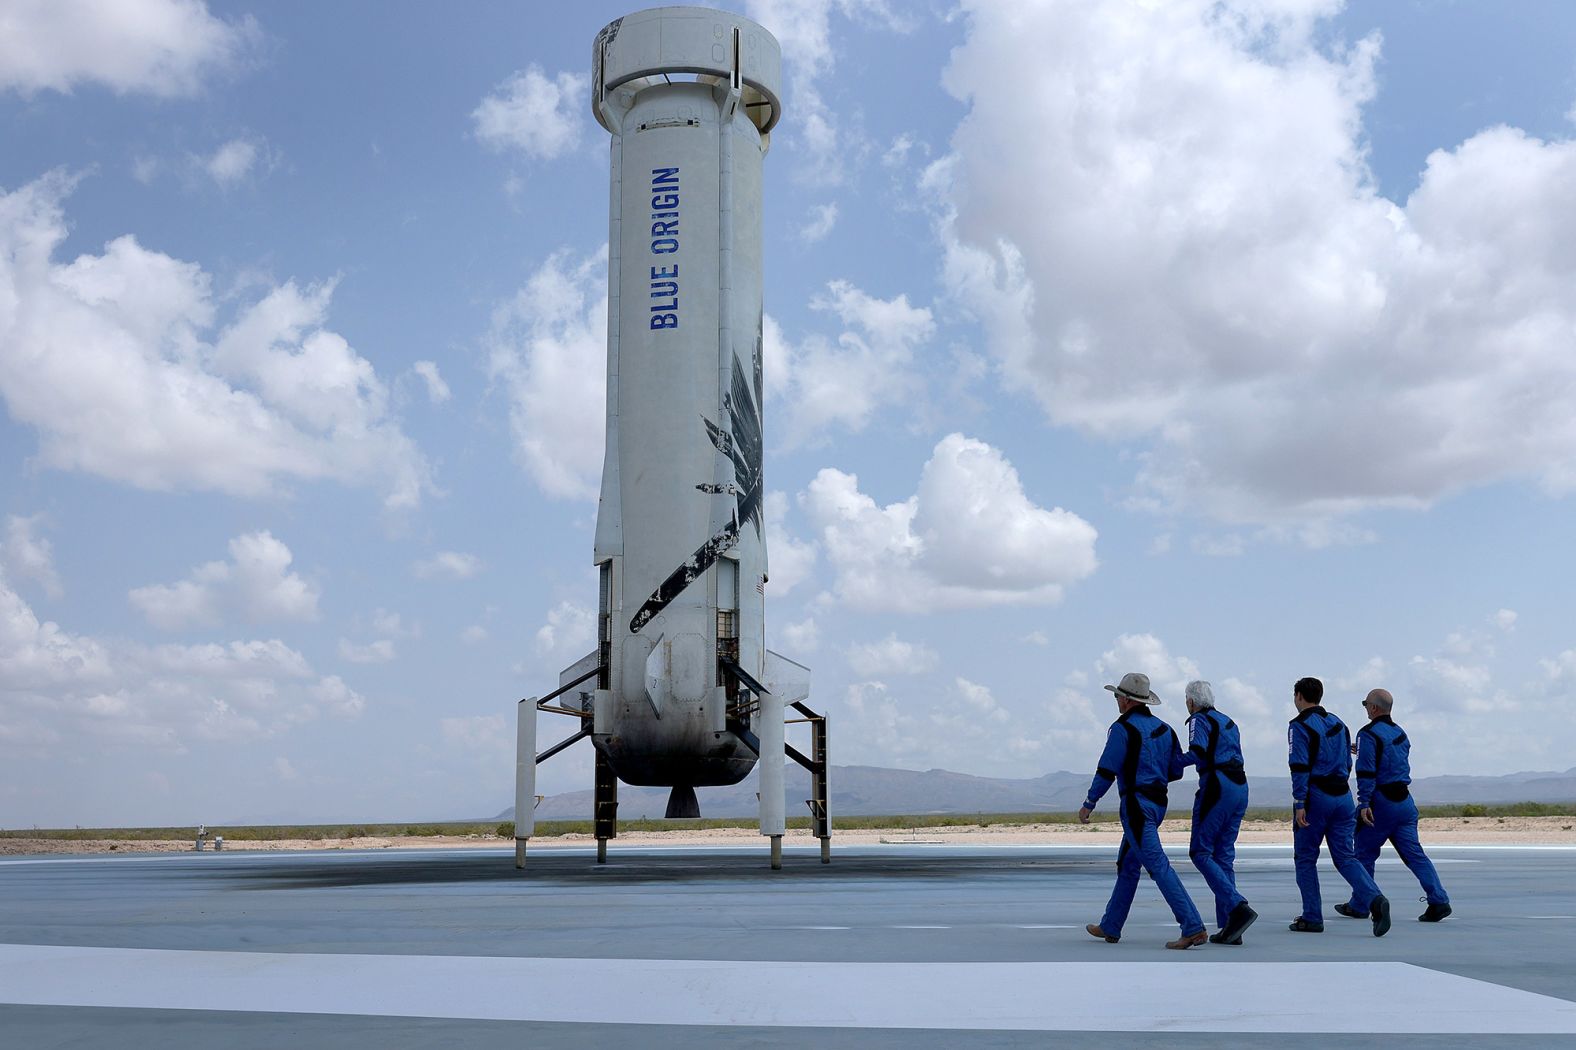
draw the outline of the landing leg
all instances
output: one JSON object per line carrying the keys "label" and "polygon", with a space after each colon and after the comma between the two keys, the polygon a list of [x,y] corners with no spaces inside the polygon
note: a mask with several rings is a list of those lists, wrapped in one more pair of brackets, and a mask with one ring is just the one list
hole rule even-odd
{"label": "landing leg", "polygon": [[534,822],[536,767],[536,704],[534,696],[517,703],[517,738],[515,812],[515,869],[524,869],[527,843],[534,831]]}
{"label": "landing leg", "polygon": [[597,842],[597,864],[606,863],[608,840],[616,836],[617,791],[618,781],[608,760],[598,750],[595,761],[594,802],[594,831]]}
{"label": "landing leg", "polygon": [[812,734],[812,793],[814,797],[811,802],[813,831],[820,841],[821,862],[828,865],[831,860],[831,825],[829,809],[828,772],[829,765],[827,719],[823,716],[810,722]]}

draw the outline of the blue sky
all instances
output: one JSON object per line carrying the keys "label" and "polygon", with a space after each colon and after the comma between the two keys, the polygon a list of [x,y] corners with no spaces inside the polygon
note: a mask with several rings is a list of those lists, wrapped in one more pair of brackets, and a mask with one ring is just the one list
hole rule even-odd
{"label": "blue sky", "polygon": [[[832,716],[834,761],[1017,776],[1090,767],[1112,707],[1101,684],[1147,670],[1179,725],[1181,685],[1202,676],[1245,729],[1254,772],[1278,770],[1292,680],[1323,676],[1335,711],[1355,722],[1368,687],[1392,689],[1421,774],[1569,768],[1564,736],[1527,727],[1576,724],[1576,636],[1568,611],[1576,453],[1576,13],[1567,4],[1341,4],[1320,0],[1180,4],[761,2],[739,6],[780,36],[786,61],[785,116],[766,162],[769,641],[814,668],[814,700]],[[494,813],[510,800],[514,699],[546,690],[591,644],[591,537],[601,450],[608,141],[589,115],[589,43],[623,5],[256,5],[178,0],[8,3],[0,73],[0,826],[260,820],[433,819]],[[584,745],[542,768],[547,792],[590,785]]]}

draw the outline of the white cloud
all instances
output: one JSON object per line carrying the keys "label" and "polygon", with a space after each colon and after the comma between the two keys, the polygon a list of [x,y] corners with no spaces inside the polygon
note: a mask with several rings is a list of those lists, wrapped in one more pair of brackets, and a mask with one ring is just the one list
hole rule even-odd
{"label": "white cloud", "polygon": [[348,662],[360,664],[384,663],[394,660],[397,655],[395,643],[392,639],[379,639],[365,645],[358,645],[341,637],[338,648],[340,657]]}
{"label": "white cloud", "polygon": [[440,404],[447,401],[451,398],[451,390],[440,374],[439,368],[435,362],[422,360],[415,363],[412,367],[412,371],[418,375],[424,382],[430,401],[435,404]]}
{"label": "white cloud", "polygon": [[217,147],[214,153],[200,159],[201,168],[211,179],[222,187],[229,187],[245,179],[262,153],[262,148],[258,141],[250,138],[234,138]]}
{"label": "white cloud", "polygon": [[749,17],[760,23],[778,39],[789,75],[785,107],[794,117],[780,132],[794,136],[792,155],[797,158],[796,177],[815,185],[834,185],[843,182],[871,147],[857,121],[850,127],[847,118],[835,112],[822,94],[822,86],[837,83],[832,75],[837,59],[832,28],[833,11],[850,20],[905,33],[911,24],[883,0],[749,0],[746,6]]}
{"label": "white cloud", "polygon": [[232,23],[213,17],[202,0],[22,0],[5,5],[4,32],[0,32],[0,90],[13,89],[28,94],[44,89],[68,93],[81,84],[100,84],[119,94],[142,93],[165,97],[194,94],[210,76],[237,68],[262,37],[250,15]]}
{"label": "white cloud", "polygon": [[480,141],[495,150],[519,150],[536,159],[550,160],[568,152],[578,146],[590,103],[589,79],[581,73],[561,72],[550,79],[539,66],[533,64],[502,83],[471,113],[475,134]]}
{"label": "white cloud", "polygon": [[1036,646],[1043,647],[1050,645],[1050,638],[1044,631],[1037,629],[1031,631],[1023,637],[1023,641]]}
{"label": "white cloud", "polygon": [[819,646],[820,632],[818,624],[813,617],[796,623],[785,624],[781,629],[781,637],[785,655],[792,658],[799,654],[815,653]]}
{"label": "white cloud", "polygon": [[940,658],[936,652],[923,644],[902,641],[893,633],[881,640],[867,643],[856,643],[845,647],[844,654],[850,666],[857,673],[863,675],[918,674],[929,672],[939,666]]}
{"label": "white cloud", "polygon": [[1468,486],[1532,477],[1557,494],[1576,488],[1576,418],[1563,408],[1576,368],[1568,349],[1576,305],[1568,293],[1576,271],[1576,141],[1541,141],[1513,128],[1492,127],[1429,157],[1418,188],[1400,207],[1380,196],[1367,164],[1364,106],[1374,97],[1377,36],[1335,50],[1324,44],[1337,3],[1157,3],[967,5],[968,40],[954,52],[944,82],[970,109],[931,175],[952,292],[984,320],[1008,383],[1033,393],[1053,422],[1142,448],[1136,489],[1156,503],[1234,522],[1282,523],[1300,516],[1332,518],[1373,507],[1422,507]]}
{"label": "white cloud", "polygon": [[835,201],[813,206],[806,221],[798,230],[798,238],[807,245],[818,243],[829,235],[836,225],[838,218],[838,207]]}
{"label": "white cloud", "polygon": [[1125,634],[1118,637],[1112,647],[1101,655],[1095,665],[1096,673],[1103,678],[1101,684],[1118,684],[1121,675],[1131,672],[1145,673],[1150,679],[1152,689],[1165,703],[1181,705],[1186,684],[1190,680],[1203,678],[1196,662],[1184,656],[1174,656],[1160,639],[1151,633],[1133,635]]}
{"label": "white cloud", "polygon": [[332,285],[300,289],[293,281],[274,288],[207,343],[217,312],[208,275],[196,266],[144,248],[130,235],[111,241],[100,255],[83,254],[66,265],[51,260],[68,233],[61,205],[75,181],[54,173],[0,198],[0,391],[14,421],[37,430],[40,463],[154,490],[199,489],[250,497],[272,496],[287,481],[328,480],[381,487],[389,508],[412,508],[430,485],[428,464],[389,412],[387,392],[369,362],[355,353],[341,336],[324,328]]}
{"label": "white cloud", "polygon": [[52,543],[38,532],[44,520],[42,514],[25,517],[10,514],[7,518],[5,538],[0,543],[0,566],[14,578],[30,579],[39,584],[50,597],[59,598],[63,592],[53,561]]}
{"label": "white cloud", "polygon": [[998,723],[1009,721],[1010,714],[997,702],[992,692],[988,687],[959,676],[955,678],[955,686],[965,705],[972,709],[973,716],[980,720]]}
{"label": "white cloud", "polygon": [[911,400],[920,383],[914,368],[914,351],[931,338],[936,326],[927,308],[911,306],[905,293],[888,300],[875,298],[844,280],[835,280],[810,304],[815,311],[834,315],[845,327],[833,343],[820,335],[811,335],[796,346],[788,342],[774,320],[767,318],[762,333],[768,396],[782,404],[784,440],[790,446],[825,438],[832,428],[860,432],[880,408]]}
{"label": "white cloud", "polygon": [[1517,611],[1502,608],[1491,617],[1491,621],[1502,631],[1508,633],[1514,630],[1518,619]]}
{"label": "white cloud", "polygon": [[607,250],[602,250],[574,264],[563,252],[550,257],[511,300],[494,310],[488,344],[490,378],[504,383],[510,399],[510,422],[516,457],[546,495],[572,499],[596,499],[603,457],[606,391]]}
{"label": "white cloud", "polygon": [[412,638],[419,637],[421,633],[421,626],[419,622],[407,623],[401,614],[389,611],[380,607],[375,610],[371,618],[372,631],[381,636],[396,638]]}
{"label": "white cloud", "polygon": [[54,623],[40,620],[18,594],[0,578],[0,727],[0,742],[32,748],[64,740],[97,741],[180,752],[196,741],[255,739],[274,735],[324,714],[355,718],[365,707],[365,699],[335,676],[319,678],[301,654],[276,640],[235,641],[222,644],[145,646],[72,634]]}
{"label": "white cloud", "polygon": [[285,756],[277,756],[274,762],[274,769],[277,777],[282,781],[292,781],[299,778],[299,772],[292,762]]}
{"label": "white cloud", "polygon": [[213,627],[233,618],[250,623],[315,620],[318,615],[318,588],[289,570],[293,557],[288,547],[266,531],[240,535],[229,542],[230,562],[216,561],[197,566],[187,578],[172,584],[155,584],[129,591],[129,600],[153,625],[165,630],[175,630],[190,626]]}
{"label": "white cloud", "polygon": [[765,537],[768,559],[770,592],[773,598],[788,594],[796,586],[812,576],[817,558],[816,543],[798,540],[787,531],[786,520],[789,510],[787,494],[780,491],[770,491],[764,501]]}
{"label": "white cloud", "polygon": [[481,625],[470,625],[461,632],[461,639],[465,644],[474,645],[486,642],[490,636],[488,629]]}
{"label": "white cloud", "polygon": [[474,577],[483,567],[481,560],[476,556],[468,553],[452,551],[442,551],[429,558],[413,563],[412,570],[419,579],[435,579],[462,580]]}
{"label": "white cloud", "polygon": [[547,613],[546,621],[538,630],[535,637],[536,652],[542,656],[556,655],[566,657],[582,655],[592,647],[596,636],[596,610],[565,599]]}
{"label": "white cloud", "polygon": [[916,495],[882,508],[860,490],[857,477],[827,467],[819,473],[801,499],[821,534],[821,545],[837,574],[835,596],[858,609],[916,612],[1004,604],[1047,604],[1059,601],[1065,588],[1095,571],[1095,529],[1077,515],[1059,508],[1047,510],[1028,500],[1016,471],[997,449],[955,433],[941,440],[924,468]]}

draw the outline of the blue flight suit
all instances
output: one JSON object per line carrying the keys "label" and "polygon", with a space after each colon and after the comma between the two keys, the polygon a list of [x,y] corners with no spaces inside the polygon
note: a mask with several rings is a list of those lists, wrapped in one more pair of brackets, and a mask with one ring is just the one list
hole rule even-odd
{"label": "blue flight suit", "polygon": [[1171,908],[1185,938],[1205,930],[1201,917],[1161,846],[1158,830],[1167,810],[1167,783],[1181,778],[1184,769],[1180,745],[1173,729],[1142,706],[1126,712],[1112,724],[1084,807],[1092,810],[1114,782],[1118,786],[1123,839],[1117,859],[1118,873],[1113,892],[1099,926],[1108,936],[1119,937],[1136,893],[1141,870],[1147,870]]}
{"label": "blue flight suit", "polygon": [[[1434,867],[1422,849],[1418,836],[1418,809],[1410,794],[1409,741],[1403,730],[1385,714],[1368,723],[1357,735],[1358,809],[1372,808],[1373,825],[1358,824],[1355,836],[1355,856],[1369,874],[1373,875],[1375,862],[1385,841],[1389,841],[1423,887],[1428,904],[1446,905],[1450,902]],[[1355,900],[1348,905],[1360,911]]]}
{"label": "blue flight suit", "polygon": [[1303,901],[1301,918],[1308,922],[1323,924],[1322,907],[1317,869],[1321,843],[1327,841],[1335,867],[1352,888],[1351,907],[1365,914],[1380,892],[1372,877],[1355,858],[1354,841],[1356,814],[1348,780],[1351,771],[1350,734],[1343,721],[1316,705],[1304,710],[1289,723],[1288,738],[1294,809],[1306,809],[1307,827],[1298,827],[1294,819],[1294,852],[1296,879]]}
{"label": "blue flight suit", "polygon": [[1218,929],[1226,928],[1231,911],[1246,900],[1236,889],[1234,869],[1235,844],[1248,803],[1249,793],[1244,769],[1239,730],[1231,719],[1214,708],[1203,709],[1187,718],[1190,746],[1183,758],[1184,765],[1196,765],[1199,773],[1199,788],[1195,795],[1189,852],[1193,862],[1214,894]]}

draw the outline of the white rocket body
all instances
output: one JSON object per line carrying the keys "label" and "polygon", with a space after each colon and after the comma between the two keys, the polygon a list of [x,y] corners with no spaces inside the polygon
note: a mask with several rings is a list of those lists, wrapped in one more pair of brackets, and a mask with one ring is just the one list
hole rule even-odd
{"label": "white rocket body", "polygon": [[662,8],[625,17],[604,29],[595,42],[594,110],[612,136],[606,451],[593,557],[600,570],[599,654],[606,673],[594,694],[593,741],[620,779],[632,784],[689,787],[737,783],[754,766],[759,748],[748,707],[722,664],[731,659],[758,682],[773,678],[764,642],[764,597],[767,569],[762,517],[762,168],[769,132],[779,113],[780,48],[765,29],[733,14],[698,8]]}

